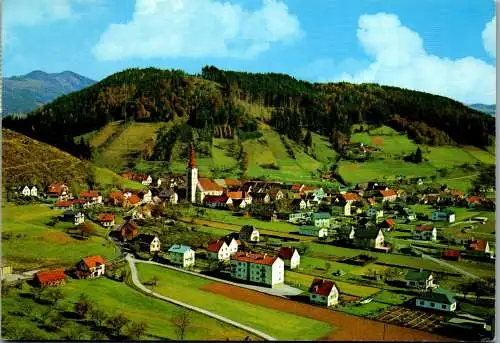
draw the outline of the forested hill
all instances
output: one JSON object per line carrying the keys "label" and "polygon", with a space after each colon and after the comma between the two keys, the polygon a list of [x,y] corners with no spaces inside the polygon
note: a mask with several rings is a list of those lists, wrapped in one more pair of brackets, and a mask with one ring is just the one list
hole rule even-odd
{"label": "forested hill", "polygon": [[214,67],[204,67],[200,76],[189,75],[180,70],[140,69],[129,69],[112,75],[91,87],[63,96],[22,118],[5,118],[2,123],[7,127],[75,153],[79,149],[73,142],[73,137],[95,130],[114,120],[159,121],[168,121],[180,118],[193,127],[203,129],[207,133],[215,132],[214,128],[221,125],[230,129],[245,128],[251,131],[255,127],[241,103],[248,103],[267,107],[272,114],[268,123],[297,142],[302,140],[303,131],[297,128],[308,129],[330,137],[334,141],[349,138],[351,125],[364,122],[384,123],[406,133],[418,142],[437,145],[457,143],[484,146],[491,144],[495,130],[495,119],[449,98],[409,90],[372,84],[355,85],[346,83],[326,84],[316,84],[297,80],[287,75],[270,73],[256,74],[220,70]]}

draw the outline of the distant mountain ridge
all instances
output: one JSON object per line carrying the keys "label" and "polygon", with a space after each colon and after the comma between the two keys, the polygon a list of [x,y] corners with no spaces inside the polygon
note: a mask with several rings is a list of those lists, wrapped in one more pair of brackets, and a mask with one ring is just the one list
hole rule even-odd
{"label": "distant mountain ridge", "polygon": [[471,104],[473,105],[469,105],[469,107],[490,115],[495,116],[496,112],[496,106],[495,104],[491,105],[479,104]]}
{"label": "distant mountain ridge", "polygon": [[60,73],[48,73],[39,70],[35,70],[25,75],[3,78],[3,109],[2,114],[4,117],[10,114],[31,112],[42,105],[50,102],[59,96],[80,90],[96,83],[96,81],[70,71],[64,71]]}

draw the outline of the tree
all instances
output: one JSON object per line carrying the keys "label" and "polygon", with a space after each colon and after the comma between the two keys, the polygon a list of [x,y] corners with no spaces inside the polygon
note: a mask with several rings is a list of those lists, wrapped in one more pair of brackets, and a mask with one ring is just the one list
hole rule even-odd
{"label": "tree", "polygon": [[58,301],[62,300],[65,298],[65,294],[63,292],[61,288],[55,287],[57,288],[52,288],[47,291],[47,293],[46,297],[51,301],[52,305],[56,305]]}
{"label": "tree", "polygon": [[495,188],[495,181],[496,183],[495,176],[496,178],[495,171],[495,165],[490,165],[482,168],[480,173],[477,177],[473,182],[473,189],[474,193],[480,194],[484,194],[491,188]]}
{"label": "tree", "polygon": [[90,314],[91,318],[94,322],[97,328],[99,328],[99,329],[103,327],[105,322],[108,317],[108,314],[103,310],[96,308],[90,312]]}
{"label": "tree", "polygon": [[183,340],[185,336],[187,331],[191,325],[191,319],[189,314],[187,310],[184,309],[179,313],[173,317],[172,317],[170,321],[174,326],[175,331],[177,335],[178,340]]}
{"label": "tree", "polygon": [[312,145],[312,135],[310,130],[308,130],[304,138],[304,143],[307,147],[311,147]]}
{"label": "tree", "polygon": [[67,321],[65,317],[63,317],[59,312],[58,314],[51,318],[50,321],[50,325],[56,329],[61,329],[66,325]]}
{"label": "tree", "polygon": [[157,285],[159,281],[159,279],[155,274],[151,279],[151,284],[152,288],[155,288]]}
{"label": "tree", "polygon": [[123,313],[119,313],[108,318],[107,323],[111,329],[115,336],[119,336],[122,328],[130,321]]}
{"label": "tree", "polygon": [[423,160],[422,152],[420,148],[421,147],[417,147],[417,149],[414,155],[414,162],[417,163],[421,163]]}
{"label": "tree", "polygon": [[94,303],[89,299],[88,299],[87,295],[86,295],[82,293],[79,298],[74,307],[75,312],[80,318],[84,318],[91,312],[94,307]]}
{"label": "tree", "polygon": [[127,332],[128,330],[128,332],[127,336],[132,340],[140,340],[141,338],[146,332],[148,328],[148,324],[146,322],[142,321],[140,322],[132,322],[129,326]]}
{"label": "tree", "polygon": [[78,226],[78,230],[80,231],[81,236],[87,238],[95,234],[95,231],[93,225],[90,221],[85,221]]}

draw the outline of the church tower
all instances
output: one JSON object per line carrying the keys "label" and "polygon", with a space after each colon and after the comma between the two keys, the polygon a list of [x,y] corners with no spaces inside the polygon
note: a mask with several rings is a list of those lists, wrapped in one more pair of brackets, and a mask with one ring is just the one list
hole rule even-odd
{"label": "church tower", "polygon": [[188,165],[187,170],[187,200],[192,203],[196,203],[196,192],[198,180],[198,170],[196,166],[194,143],[190,143],[190,153]]}

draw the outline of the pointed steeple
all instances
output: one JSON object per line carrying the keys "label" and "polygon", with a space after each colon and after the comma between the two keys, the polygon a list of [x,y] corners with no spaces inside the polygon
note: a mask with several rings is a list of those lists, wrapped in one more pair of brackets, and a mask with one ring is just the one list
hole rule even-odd
{"label": "pointed steeple", "polygon": [[194,145],[191,141],[190,148],[190,158],[188,166],[191,169],[196,168],[195,150]]}

